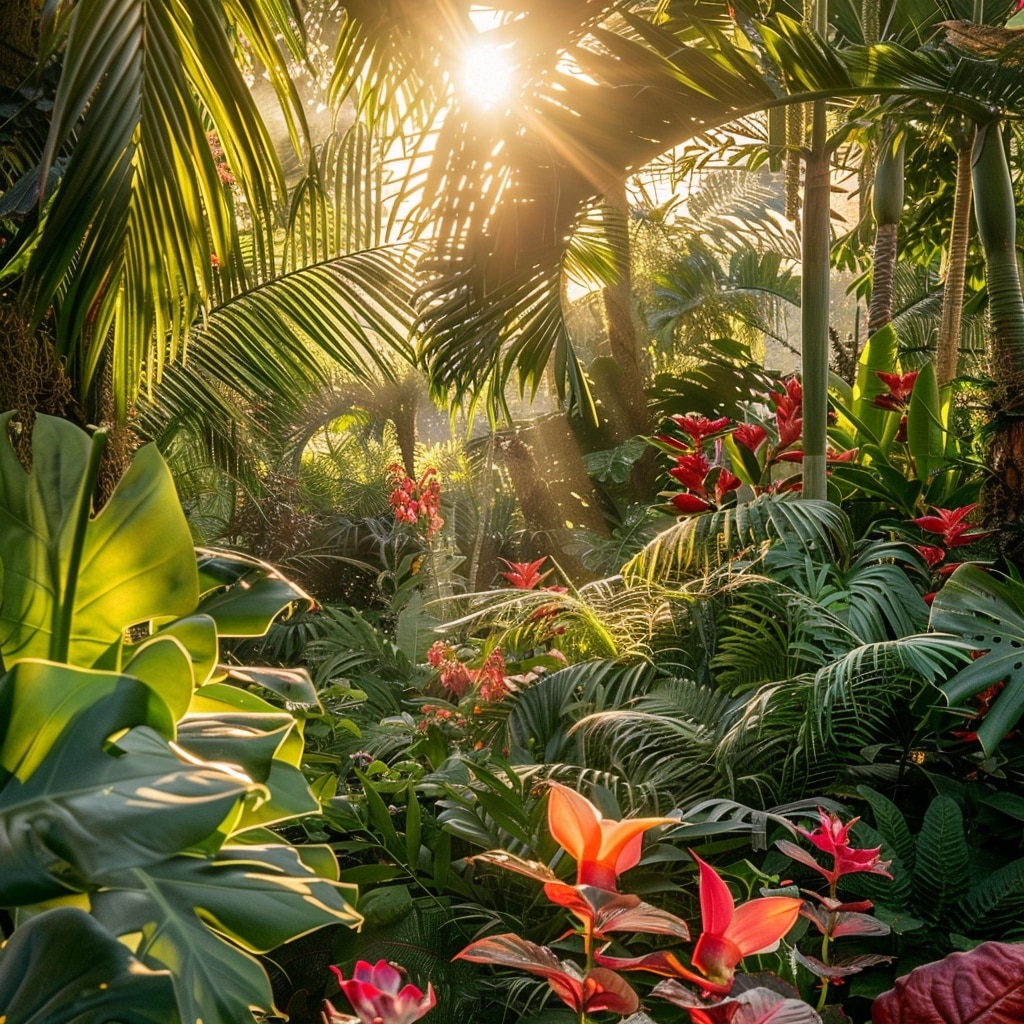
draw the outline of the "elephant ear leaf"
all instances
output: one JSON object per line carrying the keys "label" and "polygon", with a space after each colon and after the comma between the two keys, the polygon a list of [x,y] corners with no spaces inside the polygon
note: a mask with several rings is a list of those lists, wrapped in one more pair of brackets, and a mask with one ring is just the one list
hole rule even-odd
{"label": "elephant ear leaf", "polygon": [[90,438],[74,425],[54,417],[38,415],[33,429],[30,472],[21,465],[10,442],[8,428],[12,413],[0,415],[0,546],[3,568],[0,584],[0,652],[7,667],[27,657],[67,662],[86,668],[114,668],[125,627],[156,618],[172,618],[191,613],[198,600],[197,570],[191,538],[169,471],[154,446],[142,448],[102,509],[94,514],[93,501],[103,434]]}
{"label": "elephant ear leaf", "polygon": [[932,630],[955,635],[985,654],[939,685],[951,706],[961,706],[969,698],[999,684],[1001,690],[991,702],[975,732],[985,752],[990,754],[1024,714],[1024,586],[1009,579],[999,579],[970,563],[956,569],[934,599],[930,621]]}
{"label": "elephant ear leaf", "polygon": [[87,1024],[98,1021],[118,1021],[124,1024],[178,1024],[180,1019],[170,972],[147,968],[134,958],[126,947],[84,911],[64,906],[46,911],[21,925],[0,950],[0,1001],[7,1024]]}
{"label": "elephant ear leaf", "polygon": [[916,1024],[923,1021],[942,1021],[946,1024],[1005,1024],[1024,1019],[1024,946],[997,942],[986,942],[968,952],[951,954],[942,960],[919,967],[897,981],[895,987],[877,998],[872,1007],[872,1024]]}

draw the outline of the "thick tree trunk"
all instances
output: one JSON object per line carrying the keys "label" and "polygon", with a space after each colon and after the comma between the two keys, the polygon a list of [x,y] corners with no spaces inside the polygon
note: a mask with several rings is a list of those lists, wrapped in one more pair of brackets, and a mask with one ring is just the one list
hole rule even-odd
{"label": "thick tree trunk", "polygon": [[1024,303],[1016,255],[1016,214],[1012,182],[998,122],[979,127],[973,166],[975,209],[978,228],[985,254],[990,326],[990,372],[994,383],[992,401],[994,431],[991,441],[989,459],[993,477],[984,494],[985,519],[1000,530],[999,541],[1002,552],[1018,564],[1024,556],[1024,381]]}
{"label": "thick tree trunk", "polygon": [[936,345],[936,376],[940,388],[951,381],[957,376],[970,229],[972,196],[972,164],[975,132],[972,126],[969,136],[962,141],[957,153],[957,171],[946,273],[943,290],[942,318]]}
{"label": "thick tree trunk", "polygon": [[0,88],[16,89],[25,83],[36,67],[37,59],[39,12],[30,0],[4,0],[0,5]]}

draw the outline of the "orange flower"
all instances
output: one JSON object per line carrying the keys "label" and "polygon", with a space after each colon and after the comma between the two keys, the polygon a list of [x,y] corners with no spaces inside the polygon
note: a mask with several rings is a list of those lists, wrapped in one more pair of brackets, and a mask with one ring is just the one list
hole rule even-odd
{"label": "orange flower", "polygon": [[691,958],[693,965],[715,985],[730,985],[736,965],[746,956],[773,948],[795,923],[802,904],[801,899],[785,897],[768,897],[755,899],[735,907],[733,898],[726,884],[713,868],[696,855],[691,854],[700,867],[700,898],[702,917],[702,931]]}
{"label": "orange flower", "polygon": [[617,821],[605,819],[593,804],[575,791],[552,781],[548,806],[548,825],[552,836],[578,863],[577,885],[589,885],[616,892],[616,880],[620,874],[636,865],[640,858],[643,832],[658,825],[677,823],[672,818],[636,818]]}

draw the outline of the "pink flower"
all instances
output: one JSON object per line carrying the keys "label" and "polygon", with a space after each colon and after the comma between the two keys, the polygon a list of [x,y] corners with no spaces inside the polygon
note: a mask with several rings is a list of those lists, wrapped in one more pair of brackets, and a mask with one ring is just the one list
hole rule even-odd
{"label": "pink flower", "polygon": [[962,521],[979,506],[975,503],[955,509],[933,508],[933,514],[916,518],[911,521],[926,531],[941,535],[947,548],[959,547],[991,535],[995,531],[987,530],[970,530],[970,525]]}
{"label": "pink flower", "polygon": [[846,874],[861,872],[877,874],[891,879],[892,875],[886,870],[891,862],[879,859],[880,847],[856,849],[850,846],[849,833],[852,827],[860,818],[855,818],[844,824],[838,816],[819,807],[820,825],[811,832],[799,827],[798,831],[818,849],[832,857],[833,863],[831,868],[822,867],[813,857],[798,846],[785,840],[777,840],[776,844],[787,856],[813,869],[826,878],[831,888],[835,886],[839,877]]}
{"label": "pink flower", "polygon": [[[412,984],[402,985],[402,974],[382,958],[374,966],[365,961],[356,962],[352,979],[345,980],[339,968],[331,966],[341,988],[362,1024],[411,1024],[426,1014],[436,1004],[436,996],[430,983],[426,994]],[[329,1021],[341,1019],[333,1006],[325,1001],[324,1009]]]}
{"label": "pink flower", "polygon": [[723,417],[713,420],[700,416],[691,416],[675,415],[671,417],[673,423],[683,432],[691,437],[695,447],[699,449],[707,438],[723,430],[729,425],[730,421],[728,417]]}
{"label": "pink flower", "polygon": [[733,436],[737,443],[742,445],[755,453],[760,446],[765,440],[767,435],[766,431],[761,425],[744,423],[737,426],[733,432]]}

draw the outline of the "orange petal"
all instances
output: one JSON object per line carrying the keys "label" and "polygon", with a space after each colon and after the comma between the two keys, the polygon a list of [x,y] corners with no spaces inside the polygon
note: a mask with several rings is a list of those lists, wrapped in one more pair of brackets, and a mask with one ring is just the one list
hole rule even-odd
{"label": "orange petal", "polygon": [[551,782],[548,809],[548,827],[553,838],[571,856],[578,861],[595,859],[601,846],[601,816],[597,808],[581,795],[565,786]]}
{"label": "orange petal", "polygon": [[712,867],[691,851],[690,854],[698,864],[700,869],[699,891],[702,917],[702,932],[715,935],[724,935],[732,922],[734,907],[733,898],[725,882]]}
{"label": "orange petal", "polygon": [[631,818],[616,822],[602,821],[602,834],[598,860],[614,869],[616,876],[636,865],[640,859],[643,833],[651,828],[665,824],[676,824],[675,819],[665,818]]}
{"label": "orange petal", "polygon": [[736,908],[731,923],[724,934],[739,948],[744,956],[760,951],[780,940],[795,923],[802,903],[800,899],[785,897],[766,897],[749,901]]}

